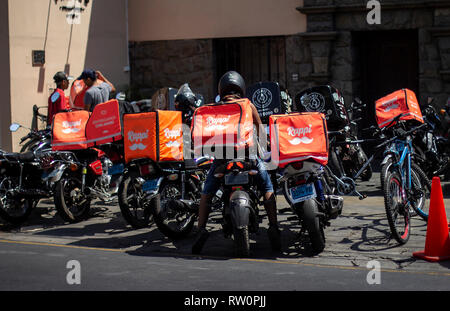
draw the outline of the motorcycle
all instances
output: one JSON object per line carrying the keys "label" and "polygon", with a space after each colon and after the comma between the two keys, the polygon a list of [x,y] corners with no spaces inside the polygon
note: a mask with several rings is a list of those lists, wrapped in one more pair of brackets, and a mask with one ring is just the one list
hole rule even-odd
{"label": "motorcycle", "polygon": [[177,162],[156,163],[149,158],[132,160],[127,166],[119,190],[119,205],[123,216],[130,225],[136,229],[147,227],[152,219],[163,234],[172,239],[179,239],[188,235],[192,229],[197,216],[201,189],[206,176],[206,167],[202,169],[202,165],[207,165],[207,161],[203,158],[198,161],[188,160]]}
{"label": "motorcycle", "polygon": [[32,210],[42,198],[51,198],[54,194],[55,185],[60,179],[64,170],[64,166],[60,163],[70,160],[72,153],[47,151],[41,152],[36,152],[18,153],[8,153],[0,152],[0,217],[6,221],[14,225],[19,225],[25,221],[29,216]]}
{"label": "motorcycle", "polygon": [[[330,131],[337,133],[330,141],[330,166],[334,174],[341,178],[349,177],[353,179],[356,174],[369,159],[359,143],[354,143],[358,138],[357,122],[363,118],[357,116],[365,106],[358,98],[353,101],[348,111],[345,106],[344,99],[340,94],[338,90],[329,85],[310,88],[303,91],[296,96],[297,106],[298,111],[309,112],[315,111],[325,113]],[[370,180],[372,176],[372,168],[369,164],[359,176],[364,181]]]}
{"label": "motorcycle", "polygon": [[324,229],[330,225],[330,220],[335,219],[342,213],[343,205],[343,198],[332,194],[332,190],[328,184],[324,175],[329,168],[321,165],[313,161],[300,161],[289,164],[281,173],[282,177],[277,181],[281,186],[282,191],[285,198],[293,212],[298,218],[302,227],[301,232],[307,231],[309,236],[310,242],[314,253],[317,254],[323,251],[325,247],[325,236]]}
{"label": "motorcycle", "polygon": [[51,129],[38,130],[38,131],[27,128],[17,123],[13,123],[10,127],[10,131],[15,132],[21,128],[25,128],[25,129],[29,130],[29,133],[23,137],[21,139],[19,144],[21,145],[20,153],[28,152],[33,151],[40,150],[51,149]]}
{"label": "motorcycle", "polygon": [[450,178],[450,145],[447,139],[441,136],[444,132],[444,125],[440,117],[433,106],[433,99],[429,99],[428,103],[421,107],[423,114],[424,121],[428,125],[427,128],[417,131],[413,136],[414,159],[430,179],[435,176],[445,175],[445,179]]}
{"label": "motorcycle", "polygon": [[120,179],[122,174],[120,162],[116,167],[103,150],[95,148],[90,148],[85,150],[77,150],[72,152],[72,157],[62,163],[62,168],[63,172],[62,176],[55,186],[54,200],[56,208],[64,220],[73,223],[83,220],[88,216],[92,200],[99,199],[107,204],[112,201],[117,193],[118,187],[118,182],[112,183],[112,179]]}
{"label": "motorcycle", "polygon": [[259,228],[259,206],[264,204],[260,199],[263,195],[256,186],[255,178],[258,173],[257,164],[256,160],[245,159],[247,160],[216,160],[216,168],[214,172],[214,176],[221,185],[221,199],[223,223],[223,230],[225,238],[230,238],[233,236],[234,243],[238,257],[249,257],[250,253],[249,233],[257,233]]}

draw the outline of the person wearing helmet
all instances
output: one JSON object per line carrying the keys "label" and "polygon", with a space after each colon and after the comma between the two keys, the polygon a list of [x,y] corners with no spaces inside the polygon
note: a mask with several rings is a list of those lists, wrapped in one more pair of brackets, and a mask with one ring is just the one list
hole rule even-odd
{"label": "person wearing helmet", "polygon": [[192,91],[187,82],[180,87],[175,97],[175,109],[182,112],[182,118],[184,124],[190,124],[192,119],[193,113],[197,107],[197,102],[198,100],[196,96]]}
{"label": "person wearing helmet", "polygon": [[69,86],[69,80],[67,76],[64,72],[57,72],[53,78],[56,84],[56,88],[53,92],[48,99],[47,125],[47,126],[51,126],[53,121],[53,116],[57,113],[66,110],[70,109],[69,101],[66,98],[64,90],[66,90]]}
{"label": "person wearing helmet", "polygon": [[[278,227],[276,201],[273,186],[269,175],[265,168],[264,163],[257,157],[259,174],[258,175],[258,186],[264,194],[264,207],[268,216],[269,224],[268,234],[272,249],[275,251],[281,251],[280,231]],[[198,232],[192,248],[192,253],[196,255],[200,253],[209,235],[206,226],[210,211],[211,199],[219,189],[219,185],[214,177],[214,171],[217,166],[213,163],[209,171],[205,182],[200,201],[198,221]],[[221,77],[218,87],[219,95],[223,102],[227,102],[245,97],[245,82],[242,76],[238,73],[234,71],[229,71]],[[251,103],[253,122],[256,127],[259,137],[266,134],[257,110],[255,106]]]}

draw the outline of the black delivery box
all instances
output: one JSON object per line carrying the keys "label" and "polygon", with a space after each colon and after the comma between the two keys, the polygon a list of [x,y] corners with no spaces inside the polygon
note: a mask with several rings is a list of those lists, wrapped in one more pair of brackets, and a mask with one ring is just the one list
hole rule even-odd
{"label": "black delivery box", "polygon": [[342,129],[344,127],[349,124],[349,119],[344,100],[339,91],[335,88],[329,85],[323,85],[310,88],[302,91],[295,98],[296,109],[300,112],[321,112],[325,114],[327,121],[328,128],[333,131]]}
{"label": "black delivery box", "polygon": [[282,107],[281,102],[281,91],[279,83],[275,82],[258,82],[248,87],[246,91],[247,98],[254,104],[257,109],[261,119],[264,124],[268,124],[269,116],[276,114],[284,114],[285,112]]}

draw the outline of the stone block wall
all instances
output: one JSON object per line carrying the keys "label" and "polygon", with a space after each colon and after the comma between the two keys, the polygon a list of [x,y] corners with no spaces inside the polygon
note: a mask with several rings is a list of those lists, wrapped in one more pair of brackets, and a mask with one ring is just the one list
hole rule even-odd
{"label": "stone block wall", "polygon": [[202,94],[207,101],[214,97],[214,58],[212,44],[212,40],[184,40],[162,41],[140,42],[130,42],[131,86],[132,98],[150,98],[159,88],[168,87],[178,88],[183,84],[187,82],[193,91]]}

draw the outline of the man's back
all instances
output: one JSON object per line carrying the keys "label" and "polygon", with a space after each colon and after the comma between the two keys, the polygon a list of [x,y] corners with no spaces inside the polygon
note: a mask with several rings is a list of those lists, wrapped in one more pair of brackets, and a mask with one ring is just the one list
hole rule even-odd
{"label": "man's back", "polygon": [[85,106],[89,106],[90,107],[90,111],[93,111],[94,107],[98,104],[103,103],[109,100],[109,96],[111,91],[111,86],[105,82],[103,82],[98,85],[93,86],[87,90],[84,98],[84,102]]}

